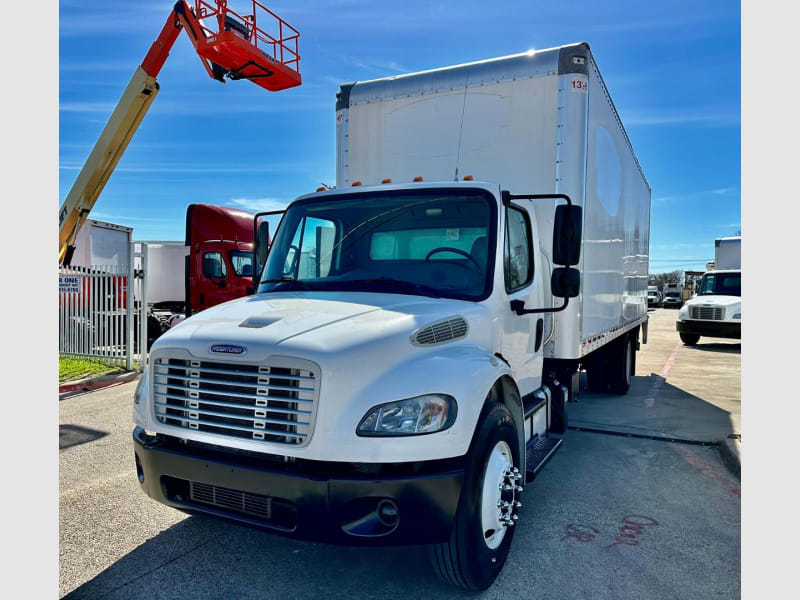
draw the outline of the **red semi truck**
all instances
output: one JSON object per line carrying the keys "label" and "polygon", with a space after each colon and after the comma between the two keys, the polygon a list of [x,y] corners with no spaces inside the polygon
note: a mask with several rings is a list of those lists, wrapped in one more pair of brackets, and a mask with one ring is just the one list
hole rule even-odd
{"label": "red semi truck", "polygon": [[148,244],[148,261],[147,268],[148,340],[149,344],[174,324],[195,313],[229,300],[245,296],[251,291],[255,266],[253,252],[254,221],[257,215],[235,208],[201,204],[192,204],[187,207],[185,242],[142,242]]}

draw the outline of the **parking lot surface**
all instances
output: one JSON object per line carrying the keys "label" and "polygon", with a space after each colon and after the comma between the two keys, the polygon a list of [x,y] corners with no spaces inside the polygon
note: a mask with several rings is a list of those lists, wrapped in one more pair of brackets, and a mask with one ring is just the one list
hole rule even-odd
{"label": "parking lot surface", "polygon": [[[494,585],[478,597],[601,598],[731,598],[740,594],[740,483],[722,464],[716,446],[663,441],[648,438],[684,439],[696,442],[716,440],[739,428],[739,345],[730,341],[702,339],[697,348],[680,347],[674,325],[677,311],[659,309],[651,313],[649,342],[639,353],[635,380],[628,395],[623,398],[582,392],[579,404],[570,405],[570,424],[599,431],[642,434],[643,438],[570,430],[564,445],[532,485],[527,486],[508,563]],[[438,582],[429,566],[425,547],[364,549],[292,540],[208,518],[189,516],[149,500],[139,489],[133,461],[131,408],[134,382],[63,400],[60,404],[60,594],[75,598],[297,598],[318,595],[328,598],[388,598],[411,593],[427,598],[474,597]]]}

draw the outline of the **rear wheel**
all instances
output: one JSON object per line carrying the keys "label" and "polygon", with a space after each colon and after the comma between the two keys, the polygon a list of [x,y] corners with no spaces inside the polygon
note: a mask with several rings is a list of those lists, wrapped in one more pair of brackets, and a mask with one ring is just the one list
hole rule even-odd
{"label": "rear wheel", "polygon": [[517,433],[512,415],[506,406],[498,402],[493,402],[485,407],[466,461],[464,480],[451,536],[447,542],[430,546],[430,557],[437,575],[445,582],[469,590],[485,590],[492,584],[505,563],[513,537],[522,483]]}
{"label": "rear wheel", "polygon": [[630,336],[625,335],[618,341],[614,343],[614,347],[612,351],[612,359],[609,370],[609,386],[612,393],[620,395],[624,395],[628,392],[633,374],[634,356],[634,351],[633,340]]}
{"label": "rear wheel", "polygon": [[680,333],[680,339],[685,345],[692,346],[696,345],[700,339],[700,335],[696,334],[686,333]]}

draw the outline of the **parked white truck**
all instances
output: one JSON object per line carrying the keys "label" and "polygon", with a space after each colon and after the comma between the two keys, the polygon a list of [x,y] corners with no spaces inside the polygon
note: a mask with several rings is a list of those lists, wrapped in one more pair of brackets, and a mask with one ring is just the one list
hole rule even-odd
{"label": "parked white truck", "polygon": [[697,344],[701,337],[713,337],[735,339],[741,339],[741,236],[715,239],[715,259],[712,269],[704,274],[698,287],[697,294],[685,304],[679,313],[676,328],[684,344],[692,346]]}
{"label": "parked white truck", "polygon": [[662,301],[661,293],[657,286],[648,286],[647,291],[648,306],[652,306],[656,307],[660,305]]}
{"label": "parked white truck", "polygon": [[290,536],[353,544],[429,544],[432,562],[442,579],[467,589],[486,589],[502,569],[511,544],[524,482],[532,480],[560,445],[567,428],[567,401],[577,399],[579,369],[587,368],[592,389],[624,394],[629,388],[640,337],[646,342],[650,190],[587,44],[579,44],[412,74],[344,85],[337,97],[337,187],[300,197],[288,207],[273,240],[256,294],[196,313],[156,340],[134,401],[136,467],[143,490],[157,501],[185,511],[212,514]]}
{"label": "parked white truck", "polygon": [[682,293],[683,295],[683,286],[678,283],[668,283],[664,285],[664,290],[662,304],[664,308],[678,308],[682,306],[683,302]]}

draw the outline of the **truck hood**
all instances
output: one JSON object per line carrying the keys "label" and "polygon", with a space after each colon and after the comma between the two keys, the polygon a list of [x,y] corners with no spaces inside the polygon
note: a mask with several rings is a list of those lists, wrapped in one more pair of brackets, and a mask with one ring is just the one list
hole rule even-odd
{"label": "truck hood", "polygon": [[486,308],[471,302],[392,294],[319,292],[287,292],[245,297],[216,306],[192,316],[171,329],[157,340],[152,349],[180,346],[187,349],[196,356],[208,356],[212,345],[230,343],[244,346],[251,359],[276,353],[289,353],[310,358],[314,355],[334,353],[353,346],[368,344],[389,338],[403,337],[410,343],[408,336],[418,328],[444,318],[460,315],[471,321]]}
{"label": "truck hood", "polygon": [[741,297],[737,296],[719,295],[705,295],[701,296],[696,296],[690,299],[686,304],[694,306],[698,306],[709,305],[726,307],[741,303]]}

